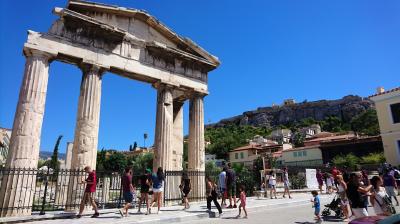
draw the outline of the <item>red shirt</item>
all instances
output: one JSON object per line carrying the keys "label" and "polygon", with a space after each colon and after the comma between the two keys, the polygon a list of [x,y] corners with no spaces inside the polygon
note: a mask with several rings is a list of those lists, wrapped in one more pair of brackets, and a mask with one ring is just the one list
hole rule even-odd
{"label": "red shirt", "polygon": [[87,183],[86,187],[85,192],[95,192],[96,190],[96,175],[95,171],[91,171],[93,172],[90,172],[86,180],[86,182],[94,182],[92,183]]}
{"label": "red shirt", "polygon": [[130,185],[132,182],[132,176],[129,174],[125,174],[122,179],[122,182],[123,192],[129,192],[131,191],[130,186]]}

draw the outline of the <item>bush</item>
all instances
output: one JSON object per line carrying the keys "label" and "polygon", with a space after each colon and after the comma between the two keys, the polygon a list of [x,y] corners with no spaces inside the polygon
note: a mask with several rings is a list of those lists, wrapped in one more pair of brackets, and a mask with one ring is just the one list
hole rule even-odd
{"label": "bush", "polygon": [[383,152],[379,153],[371,153],[368,155],[361,158],[361,163],[366,164],[380,164],[386,161],[384,156]]}
{"label": "bush", "polygon": [[360,158],[351,153],[344,156],[345,155],[339,155],[335,156],[333,160],[332,161],[335,166],[339,167],[343,167],[345,166],[350,168],[353,169],[360,163]]}
{"label": "bush", "polygon": [[236,172],[237,191],[238,192],[239,192],[239,188],[242,184],[245,188],[246,194],[247,195],[249,196],[253,194],[254,188],[256,185],[257,187],[257,183],[255,183],[255,180],[252,175],[252,172],[245,167],[241,167],[243,168],[239,171],[241,172]]}
{"label": "bush", "polygon": [[291,188],[294,189],[302,189],[306,187],[306,180],[304,175],[293,175],[289,177],[290,182],[291,184]]}

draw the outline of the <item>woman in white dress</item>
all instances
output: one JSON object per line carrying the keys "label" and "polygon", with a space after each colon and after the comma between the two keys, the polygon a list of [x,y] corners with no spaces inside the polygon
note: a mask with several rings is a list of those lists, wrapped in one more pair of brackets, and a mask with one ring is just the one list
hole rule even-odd
{"label": "woman in white dress", "polygon": [[273,197],[272,193],[274,193],[275,199],[277,199],[276,192],[276,177],[273,171],[271,171],[269,177],[270,194],[271,199],[273,199]]}
{"label": "woman in white dress", "polygon": [[376,215],[386,216],[390,216],[391,214],[386,208],[386,204],[383,199],[386,195],[387,198],[387,194],[385,188],[381,185],[383,185],[383,182],[379,176],[374,176],[371,180],[371,185],[373,186],[372,190],[372,194],[370,198],[370,200]]}

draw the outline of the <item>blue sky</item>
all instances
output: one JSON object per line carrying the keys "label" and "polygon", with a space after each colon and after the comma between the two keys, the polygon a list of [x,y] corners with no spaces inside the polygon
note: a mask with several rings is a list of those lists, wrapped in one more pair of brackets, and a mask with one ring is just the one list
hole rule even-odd
{"label": "blue sky", "polygon": [[[256,1],[252,0],[243,1],[213,0],[191,1],[172,0],[168,1],[154,0],[100,0],[104,2],[132,8],[143,9],[156,17],[179,34],[193,40],[211,53],[219,57],[222,63],[220,67],[209,74],[209,87],[210,95],[205,98],[205,122],[212,122],[263,106],[280,103],[286,98],[293,98],[297,101],[340,98],[348,94],[367,96],[372,94],[377,86],[383,86],[388,89],[399,86],[400,60],[400,1],[341,0],[335,1],[303,0]],[[22,54],[22,47],[26,39],[28,29],[45,33],[57,17],[50,12],[54,7],[67,5],[65,0],[16,1],[2,0],[0,18],[0,126],[11,129],[24,67],[25,59]],[[134,141],[143,146],[143,133],[149,133],[148,145],[153,143],[155,116],[156,91],[149,85],[107,73],[103,78],[99,143],[99,148],[127,149]],[[45,115],[42,132],[41,149],[51,151],[58,135],[64,134],[60,151],[65,151],[66,142],[73,140],[81,74],[80,70],[71,65],[53,61],[51,65]],[[188,112],[188,105],[185,105],[185,131],[187,134]]]}

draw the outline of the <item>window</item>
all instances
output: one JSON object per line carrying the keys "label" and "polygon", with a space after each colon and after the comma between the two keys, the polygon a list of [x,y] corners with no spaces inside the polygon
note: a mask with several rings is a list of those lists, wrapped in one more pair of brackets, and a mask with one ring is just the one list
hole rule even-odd
{"label": "window", "polygon": [[392,115],[393,121],[393,123],[400,123],[400,103],[394,103],[396,104],[391,104],[390,107]]}
{"label": "window", "polygon": [[297,157],[297,152],[293,152],[293,156],[296,157]]}
{"label": "window", "polygon": [[303,151],[303,155],[304,157],[307,156],[307,151]]}
{"label": "window", "polygon": [[235,153],[235,159],[238,159],[238,153]]}
{"label": "window", "polygon": [[244,153],[242,151],[240,154],[241,159],[245,158],[244,157]]}

